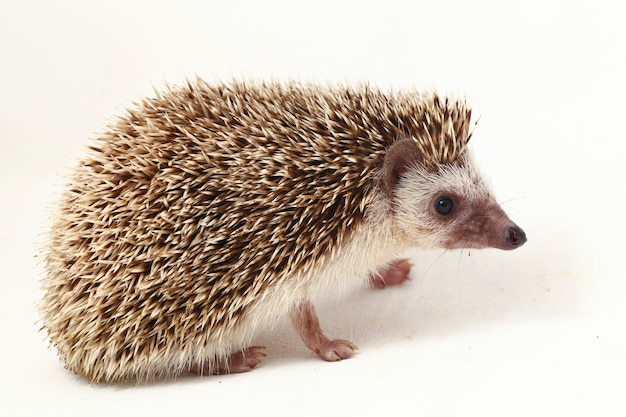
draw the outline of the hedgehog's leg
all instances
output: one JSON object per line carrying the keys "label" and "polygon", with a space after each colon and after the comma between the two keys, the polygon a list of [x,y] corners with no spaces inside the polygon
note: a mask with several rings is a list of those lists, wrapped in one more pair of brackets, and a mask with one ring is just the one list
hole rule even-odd
{"label": "hedgehog's leg", "polygon": [[375,288],[382,289],[390,285],[397,285],[402,283],[408,279],[408,275],[412,266],[408,259],[399,259],[394,261],[384,270],[378,274],[369,276],[370,282]]}
{"label": "hedgehog's leg", "polygon": [[211,362],[203,364],[191,364],[186,369],[187,372],[196,373],[199,375],[218,375],[234,373],[240,373],[249,371],[255,368],[259,363],[262,357],[267,356],[263,352],[264,347],[254,346],[230,354],[225,360],[221,360],[216,363]]}
{"label": "hedgehog's leg", "polygon": [[321,358],[327,361],[336,361],[350,357],[357,348],[354,344],[346,340],[335,339],[331,340],[324,335],[320,327],[320,323],[312,303],[307,300],[294,308],[291,313],[291,319],[293,324],[299,335],[308,348],[314,352]]}

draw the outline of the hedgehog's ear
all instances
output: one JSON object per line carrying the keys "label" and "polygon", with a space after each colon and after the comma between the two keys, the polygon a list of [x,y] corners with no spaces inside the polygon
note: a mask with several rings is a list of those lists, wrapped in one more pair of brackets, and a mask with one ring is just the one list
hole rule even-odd
{"label": "hedgehog's ear", "polygon": [[419,150],[413,139],[403,139],[395,142],[392,146],[387,149],[383,165],[382,182],[382,189],[389,199],[393,199],[393,192],[399,180],[404,174],[410,166],[419,165],[423,159],[423,155]]}

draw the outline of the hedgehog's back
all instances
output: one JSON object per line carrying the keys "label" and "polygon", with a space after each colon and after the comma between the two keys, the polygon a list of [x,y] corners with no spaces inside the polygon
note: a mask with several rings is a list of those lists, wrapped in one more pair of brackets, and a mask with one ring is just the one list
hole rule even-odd
{"label": "hedgehog's back", "polygon": [[126,375],[149,377],[158,372],[179,372],[184,364],[162,366],[179,358],[215,354],[212,344],[222,346],[255,299],[269,286],[289,278],[289,272],[309,269],[344,243],[363,220],[377,180],[377,172],[386,148],[400,135],[415,137],[425,134],[425,121],[429,118],[423,96],[415,94],[386,94],[363,86],[356,88],[330,87],[296,84],[231,84],[211,85],[198,81],[144,101],[92,143],[89,155],[72,174],[52,230],[46,259],[48,275],[44,281],[43,324],[70,369],[96,380],[114,380]]}

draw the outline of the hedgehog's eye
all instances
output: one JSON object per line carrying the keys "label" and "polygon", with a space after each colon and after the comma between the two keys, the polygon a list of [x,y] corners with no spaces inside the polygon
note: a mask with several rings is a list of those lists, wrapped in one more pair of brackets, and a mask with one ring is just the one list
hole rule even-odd
{"label": "hedgehog's eye", "polygon": [[454,203],[452,199],[448,197],[439,197],[435,202],[435,209],[439,214],[443,215],[447,215],[451,213],[454,209]]}

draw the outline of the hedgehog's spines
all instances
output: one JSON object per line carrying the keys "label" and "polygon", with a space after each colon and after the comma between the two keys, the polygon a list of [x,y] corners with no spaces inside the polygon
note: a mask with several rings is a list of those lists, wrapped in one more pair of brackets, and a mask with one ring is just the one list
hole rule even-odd
{"label": "hedgehog's spines", "polygon": [[188,364],[223,360],[232,349],[244,348],[256,323],[250,311],[271,292],[278,305],[266,317],[288,307],[288,297],[275,288],[318,288],[311,282],[292,284],[290,280],[301,278],[333,260],[365,222],[372,204],[381,204],[377,186],[386,150],[398,139],[413,139],[422,155],[424,169],[455,162],[466,150],[470,112],[463,102],[440,99],[436,94],[379,90],[371,85],[326,87],[310,83],[240,82],[210,84],[198,79],[180,87],[170,86],[139,103],[92,143],[88,157],[75,169],[60,203],[61,213],[53,223],[46,261],[48,276],[44,281],[43,326],[69,368],[95,381],[112,381],[132,378],[149,379],[181,371]]}

